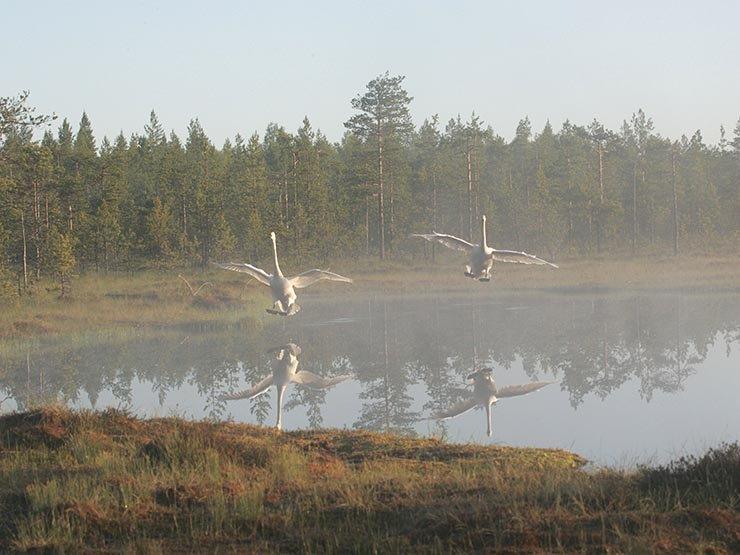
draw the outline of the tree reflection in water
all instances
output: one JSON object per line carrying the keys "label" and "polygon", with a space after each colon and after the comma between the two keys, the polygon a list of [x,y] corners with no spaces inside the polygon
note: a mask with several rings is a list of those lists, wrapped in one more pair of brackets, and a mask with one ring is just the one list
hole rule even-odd
{"label": "tree reflection in water", "polygon": [[[305,301],[314,305],[288,322],[263,319],[233,325],[181,326],[158,330],[97,333],[0,343],[0,410],[23,409],[42,403],[57,402],[97,406],[102,392],[116,405],[138,407],[135,384],[146,384],[164,410],[173,409],[168,400],[174,390],[194,389],[193,412],[212,418],[229,418],[231,409],[222,398],[223,393],[257,382],[270,371],[266,348],[293,339],[303,348],[302,367],[324,377],[354,372],[359,390],[354,410],[343,425],[411,434],[420,418],[455,404],[469,391],[464,386],[464,377],[482,366],[491,366],[504,384],[507,373],[519,361],[530,380],[557,380],[575,409],[591,394],[603,399],[630,380],[638,380],[640,396],[648,403],[656,391],[678,392],[706,358],[711,347],[723,342],[728,358],[740,340],[740,297],[733,295],[687,295],[652,293],[644,295],[491,295],[475,299],[453,296],[343,298],[340,304],[309,297]],[[321,427],[327,392],[296,386],[284,407],[287,412],[300,407],[306,412],[305,426]],[[270,396],[261,396],[249,402],[251,418],[262,424],[270,413]]]}

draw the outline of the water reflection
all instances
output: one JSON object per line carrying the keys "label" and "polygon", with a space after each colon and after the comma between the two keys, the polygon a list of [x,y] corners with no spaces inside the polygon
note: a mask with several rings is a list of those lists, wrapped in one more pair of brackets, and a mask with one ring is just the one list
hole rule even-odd
{"label": "water reflection", "polygon": [[484,409],[486,414],[487,435],[492,437],[492,405],[498,402],[498,399],[507,397],[522,396],[535,391],[555,382],[551,381],[544,381],[532,382],[525,384],[508,386],[500,389],[498,388],[492,375],[492,368],[484,368],[474,372],[468,376],[468,380],[474,385],[472,394],[458,402],[450,408],[435,415],[434,419],[442,420],[458,416],[476,407]]}
{"label": "water reflection", "polygon": [[277,414],[276,429],[282,429],[282,403],[284,392],[290,383],[300,384],[318,390],[327,389],[350,378],[349,373],[329,378],[324,378],[309,371],[303,370],[298,371],[298,357],[301,353],[301,348],[293,342],[267,350],[267,354],[275,354],[271,373],[250,389],[223,395],[221,398],[225,400],[233,400],[252,399],[267,392],[272,385],[277,389],[276,402],[276,410]]}
{"label": "water reflection", "polygon": [[[229,394],[259,383],[297,354],[266,353],[270,345],[293,340],[302,347],[301,369],[322,377],[353,374],[355,378],[332,389],[343,404],[340,415],[326,404],[327,389],[293,386],[283,409],[300,413],[292,427],[324,426],[325,412],[331,413],[331,425],[411,433],[428,433],[425,415],[442,413],[470,394],[463,381],[475,368],[491,367],[502,384],[555,380],[560,383],[537,394],[537,402],[559,403],[576,409],[599,398],[605,401],[619,390],[634,392],[635,403],[650,403],[657,392],[679,395],[692,375],[700,385],[713,368],[705,363],[711,351],[736,360],[740,338],[740,296],[653,294],[646,296],[604,295],[490,295],[472,300],[457,296],[389,297],[343,297],[341,304],[306,295],[313,308],[276,323],[268,317],[232,325],[166,328],[156,331],[134,331],[0,343],[0,400],[10,395],[0,410],[22,409],[43,402],[58,402],[97,406],[101,396],[105,405],[129,406],[141,412],[151,412],[157,407],[145,404],[142,391],[153,394],[161,411],[173,410],[175,397],[194,417],[233,418],[264,423],[271,413],[269,396],[260,395],[244,404],[228,402]],[[694,412],[709,409],[695,404]]]}

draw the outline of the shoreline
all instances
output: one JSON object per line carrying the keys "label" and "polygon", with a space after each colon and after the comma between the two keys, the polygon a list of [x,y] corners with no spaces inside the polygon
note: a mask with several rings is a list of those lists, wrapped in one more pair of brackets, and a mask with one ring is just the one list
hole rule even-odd
{"label": "shoreline", "polygon": [[[51,282],[43,281],[37,285],[35,296],[5,302],[0,318],[0,339],[24,338],[104,329],[149,327],[234,321],[260,317],[269,302],[269,291],[244,275],[210,269],[206,272],[176,270],[155,272],[87,274],[73,280],[71,296],[61,299]],[[480,297],[502,294],[604,294],[625,293],[740,294],[740,256],[719,257],[564,261],[558,270],[546,268],[508,264],[495,271],[491,283],[479,283],[464,277],[459,262],[449,258],[438,265],[416,262],[404,265],[396,262],[375,263],[375,271],[367,271],[371,261],[338,264],[330,269],[354,277],[354,284],[320,284],[301,293],[306,298],[341,297],[366,294],[411,295],[432,293]],[[177,275],[182,274],[194,287],[209,282],[196,296]]]}
{"label": "shoreline", "polygon": [[251,552],[299,551],[350,552],[497,550],[530,551],[701,551],[732,552],[740,547],[740,515],[738,508],[740,445],[727,445],[665,465],[629,471],[588,467],[584,458],[564,450],[471,445],[361,431],[329,430],[284,432],[243,424],[162,418],[140,419],[118,410],[96,412],[50,407],[0,417],[0,546],[4,549],[79,550],[83,549],[163,551],[218,548]]}

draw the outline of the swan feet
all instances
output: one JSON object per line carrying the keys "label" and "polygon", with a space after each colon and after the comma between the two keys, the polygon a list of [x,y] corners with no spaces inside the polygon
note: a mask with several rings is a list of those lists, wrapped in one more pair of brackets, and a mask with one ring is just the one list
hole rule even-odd
{"label": "swan feet", "polygon": [[295,314],[301,310],[300,305],[294,303],[294,304],[290,305],[287,311],[279,310],[275,308],[270,309],[270,308],[265,309],[268,314],[284,316],[290,316]]}
{"label": "swan feet", "polygon": [[491,281],[491,277],[489,276],[484,276],[477,279],[481,282],[489,282]]}

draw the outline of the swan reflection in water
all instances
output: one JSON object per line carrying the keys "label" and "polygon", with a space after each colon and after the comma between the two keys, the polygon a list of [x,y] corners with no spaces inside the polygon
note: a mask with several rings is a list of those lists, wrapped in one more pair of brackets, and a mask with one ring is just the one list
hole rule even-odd
{"label": "swan reflection in water", "polygon": [[451,418],[464,413],[476,407],[482,407],[486,410],[487,426],[487,435],[492,436],[492,424],[491,407],[501,398],[520,396],[533,392],[555,382],[549,381],[541,381],[518,385],[507,386],[500,389],[496,387],[491,368],[484,368],[474,372],[467,377],[473,384],[473,393],[471,397],[460,401],[445,411],[436,414],[431,418],[439,420]]}
{"label": "swan reflection in water", "polygon": [[277,429],[282,429],[282,401],[285,390],[290,383],[298,383],[316,389],[326,389],[350,378],[349,374],[340,375],[329,378],[325,378],[308,371],[298,369],[299,362],[297,357],[301,354],[301,348],[292,342],[268,350],[267,353],[276,355],[272,363],[272,373],[250,389],[221,396],[225,400],[231,400],[252,399],[268,391],[273,384],[277,390],[277,418],[276,425]]}

